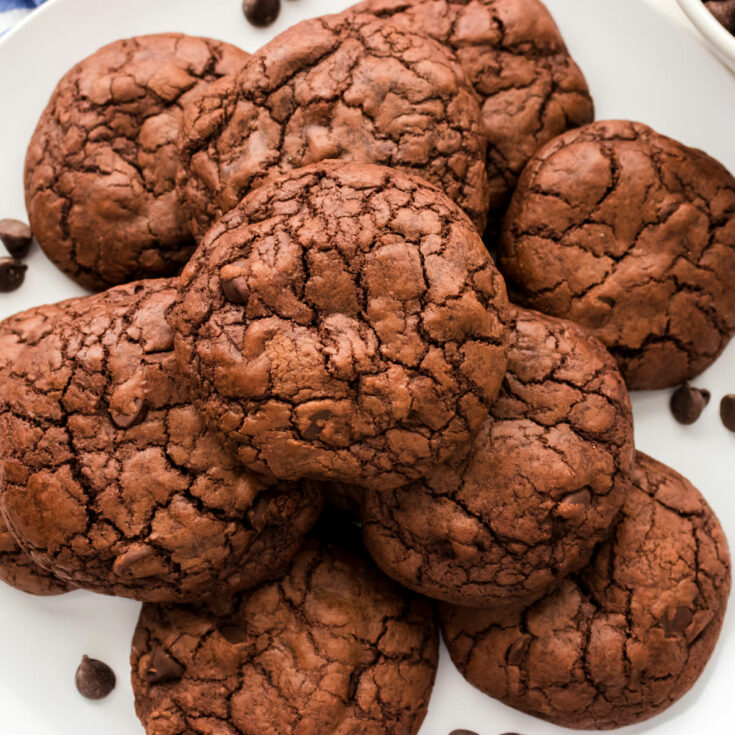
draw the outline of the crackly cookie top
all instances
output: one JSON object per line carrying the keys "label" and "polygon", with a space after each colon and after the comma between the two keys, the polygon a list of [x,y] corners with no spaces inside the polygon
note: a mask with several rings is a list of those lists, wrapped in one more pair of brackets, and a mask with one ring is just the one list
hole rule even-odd
{"label": "crackly cookie top", "polygon": [[[24,592],[39,595],[55,595],[64,593],[74,589],[73,585],[57,578],[52,574],[35,563],[27,553],[22,550],[9,530],[2,516],[0,516],[0,580]],[[7,319],[0,323],[0,382],[2,382],[4,371],[13,364],[25,346],[35,344],[50,332],[57,318],[64,313],[58,304],[28,310]],[[0,471],[0,484],[3,475]]]}
{"label": "crackly cookie top", "polygon": [[508,371],[488,422],[475,439],[469,454],[439,467],[426,479],[388,492],[363,494],[363,527],[367,546],[382,569],[401,583],[429,596],[466,606],[520,608],[541,597],[566,576],[587,564],[597,543],[606,537],[627,491],[633,456],[633,423],[627,390],[613,359],[600,344],[575,324],[516,309],[511,320]]}
{"label": "crackly cookie top", "polygon": [[176,146],[182,105],[214,80],[241,69],[249,55],[223,42],[174,34],[162,34],[126,39],[107,45],[76,65],[61,79],[38,123],[27,153],[25,176],[26,203],[33,232],[49,258],[63,271],[89,289],[98,290],[138,278],[171,275],[185,263],[194,247],[175,186],[178,161]]}
{"label": "crackly cookie top", "polygon": [[201,411],[228,438],[243,463],[253,470],[284,478],[307,477],[367,485],[376,489],[398,486],[423,475],[472,439],[497,395],[506,365],[505,291],[503,283],[469,220],[446,196],[422,180],[391,169],[365,164],[326,162],[286,174],[252,193],[208,234],[182,275],[179,299],[172,314],[179,366],[192,385]]}
{"label": "crackly cookie top", "polygon": [[636,723],[661,712],[688,691],[702,671],[716,644],[730,591],[730,562],[726,539],[716,517],[699,492],[689,482],[669,468],[639,453],[633,475],[634,488],[629,492],[613,537],[599,548],[589,567],[581,574],[564,581],[559,589],[521,613],[504,614],[490,611],[446,607],[442,610],[444,634],[453,659],[470,683],[507,704],[560,725],[582,729],[608,729]]}
{"label": "crackly cookie top", "polygon": [[488,139],[487,166],[490,188],[489,228],[495,233],[523,167],[539,148],[564,131],[593,121],[594,108],[584,76],[570,55],[557,26],[546,7],[538,0],[366,0],[347,12],[372,13],[399,28],[432,37],[452,50],[481,100],[483,129]]}
{"label": "crackly cookie top", "polygon": [[371,15],[345,14],[308,20],[288,29],[257,52],[236,79],[229,79],[214,85],[185,108],[180,141],[182,166],[181,188],[191,215],[191,230],[198,236],[267,177],[328,158],[375,163],[412,171],[439,186],[466,211],[478,228],[484,227],[489,195],[485,168],[486,138],[482,130],[478,100],[452,53],[428,37],[401,30]]}
{"label": "crackly cookie top", "polygon": [[309,541],[293,561],[285,577],[237,598],[227,616],[192,607],[144,605],[133,642],[131,658],[136,710],[148,734],[184,735],[188,733],[328,735],[356,733],[363,735],[411,735],[417,732],[425,715],[435,675],[438,656],[438,633],[430,604],[402,591],[359,556],[330,544]]}
{"label": "crackly cookie top", "polygon": [[4,479],[0,500],[8,525],[25,551],[59,578],[90,590],[153,601],[184,601],[243,588],[258,583],[286,563],[319,513],[317,488],[282,483],[274,485],[240,467],[202,423],[175,368],[171,333],[164,316],[175,296],[175,281],[155,280],[122,286],[96,296],[65,302],[57,307],[62,313],[47,330],[42,318],[49,306],[22,318],[36,325],[24,346],[21,338],[12,363],[3,371],[0,386],[0,460]]}
{"label": "crackly cookie top", "polygon": [[589,329],[607,345],[617,359],[630,389],[655,389],[675,386],[699,374],[717,358],[735,330],[735,181],[723,166],[702,152],[685,147],[639,123],[606,120],[566,134],[539,152],[523,174],[504,224],[499,263],[518,301],[547,313],[576,321]]}

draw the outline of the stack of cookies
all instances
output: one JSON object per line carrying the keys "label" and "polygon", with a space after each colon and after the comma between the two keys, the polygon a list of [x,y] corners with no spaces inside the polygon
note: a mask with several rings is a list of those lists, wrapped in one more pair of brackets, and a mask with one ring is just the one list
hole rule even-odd
{"label": "stack of cookies", "polygon": [[700,493],[684,477],[635,450],[629,389],[669,387],[697,375],[718,356],[735,329],[735,181],[720,164],[635,122],[594,122],[590,93],[548,12],[537,0],[368,0],[344,13],[299,23],[250,56],[222,42],[169,34],[113,42],[76,66],[58,84],[28,149],[25,183],[30,226],[45,252],[65,273],[97,294],[21,313],[0,323],[0,578],[29,593],[51,595],[79,588],[143,601],[130,659],[137,711],[148,735],[417,734],[427,709],[437,667],[439,626],[456,666],[473,686],[514,707],[570,728],[611,728],[639,722],[665,709],[692,687],[715,647],[730,590],[730,556],[720,524]]}

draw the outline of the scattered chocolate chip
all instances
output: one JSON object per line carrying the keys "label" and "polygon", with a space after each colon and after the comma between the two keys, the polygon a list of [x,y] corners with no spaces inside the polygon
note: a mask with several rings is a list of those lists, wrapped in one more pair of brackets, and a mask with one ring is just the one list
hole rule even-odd
{"label": "scattered chocolate chip", "polygon": [[672,395],[670,403],[671,411],[675,419],[681,424],[688,425],[695,423],[710,400],[710,392],[706,390],[695,388],[686,383],[678,388]]}
{"label": "scattered chocolate chip", "polygon": [[23,258],[27,255],[31,245],[32,239],[32,234],[29,226],[21,221],[14,219],[2,219],[0,222],[0,239],[5,246],[9,254],[15,258]]}
{"label": "scattered chocolate chip", "polygon": [[243,0],[243,12],[248,21],[254,25],[260,27],[264,27],[273,23],[278,17],[280,10],[280,0]]}
{"label": "scattered chocolate chip", "polygon": [[12,292],[21,286],[24,282],[27,266],[19,261],[9,257],[0,257],[0,292]]}
{"label": "scattered chocolate chip", "polygon": [[169,654],[164,650],[157,648],[151,653],[144,676],[147,682],[151,684],[160,684],[181,679],[185,671],[184,667]]}
{"label": "scattered chocolate chip", "polygon": [[84,655],[75,675],[76,686],[81,695],[88,699],[97,700],[105,698],[114,688],[116,684],[116,678],[114,673],[108,665],[100,661]]}
{"label": "scattered chocolate chip", "polygon": [[449,734],[452,735],[478,735],[476,732],[468,730],[462,729],[458,729],[460,730],[454,730]]}
{"label": "scattered chocolate chip", "polygon": [[720,414],[722,422],[727,429],[735,433],[735,395],[729,394],[722,398],[720,405]]}

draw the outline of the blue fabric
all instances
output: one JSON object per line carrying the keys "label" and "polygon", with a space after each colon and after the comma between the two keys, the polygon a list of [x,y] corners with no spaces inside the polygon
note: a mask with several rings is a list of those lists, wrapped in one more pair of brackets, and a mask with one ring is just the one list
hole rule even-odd
{"label": "blue fabric", "polygon": [[37,7],[42,4],[46,0],[0,0],[0,12],[23,8],[31,9]]}
{"label": "blue fabric", "polygon": [[39,6],[46,0],[0,0],[0,36],[4,35],[11,27]]}

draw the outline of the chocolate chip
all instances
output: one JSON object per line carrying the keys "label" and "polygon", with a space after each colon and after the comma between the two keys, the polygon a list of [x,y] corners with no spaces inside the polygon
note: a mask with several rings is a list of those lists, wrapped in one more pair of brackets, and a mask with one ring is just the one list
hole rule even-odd
{"label": "chocolate chip", "polygon": [[9,254],[15,258],[23,258],[27,255],[31,245],[32,239],[32,234],[28,225],[16,219],[2,219],[0,222],[0,239],[5,246]]}
{"label": "chocolate chip", "polygon": [[223,294],[228,301],[235,304],[246,304],[250,295],[250,291],[244,278],[239,277],[229,280],[223,280],[221,285]]}
{"label": "chocolate chip", "polygon": [[730,394],[723,397],[720,404],[720,414],[722,422],[727,429],[735,433],[735,394]]}
{"label": "chocolate chip", "polygon": [[116,684],[116,678],[114,673],[108,665],[100,661],[84,655],[75,675],[75,682],[79,693],[87,699],[98,700],[105,698],[114,688]]}
{"label": "chocolate chip", "polygon": [[681,424],[688,425],[695,423],[710,400],[710,392],[706,390],[694,388],[687,383],[681,386],[672,394],[670,404],[671,411],[675,419]]}
{"label": "chocolate chip", "polygon": [[245,16],[249,22],[258,27],[264,27],[273,23],[278,17],[280,10],[280,0],[244,0],[242,8]]}
{"label": "chocolate chip", "polygon": [[147,404],[143,398],[136,398],[130,407],[133,410],[129,413],[124,413],[110,409],[110,418],[117,427],[123,429],[128,429],[137,424],[142,422],[146,416],[148,407]]}
{"label": "chocolate chip", "polygon": [[225,625],[221,627],[218,627],[218,631],[227,641],[233,645],[240,645],[248,641],[248,633],[243,626],[231,625]]}
{"label": "chocolate chip", "polygon": [[512,666],[518,666],[522,664],[525,659],[531,640],[531,636],[525,636],[514,641],[508,649],[506,656],[507,663]]}
{"label": "chocolate chip", "polygon": [[0,257],[0,292],[10,292],[15,290],[23,284],[25,277],[27,266],[15,259],[7,257]]}
{"label": "chocolate chip", "polygon": [[664,628],[666,636],[682,634],[693,620],[693,615],[691,610],[686,607],[679,607],[669,618],[664,621]]}
{"label": "chocolate chip", "polygon": [[144,677],[149,684],[159,684],[181,679],[186,669],[169,654],[164,650],[157,648],[150,655]]}
{"label": "chocolate chip", "polygon": [[460,730],[454,730],[449,734],[452,735],[478,735],[476,732],[468,730],[462,729],[458,729]]}

